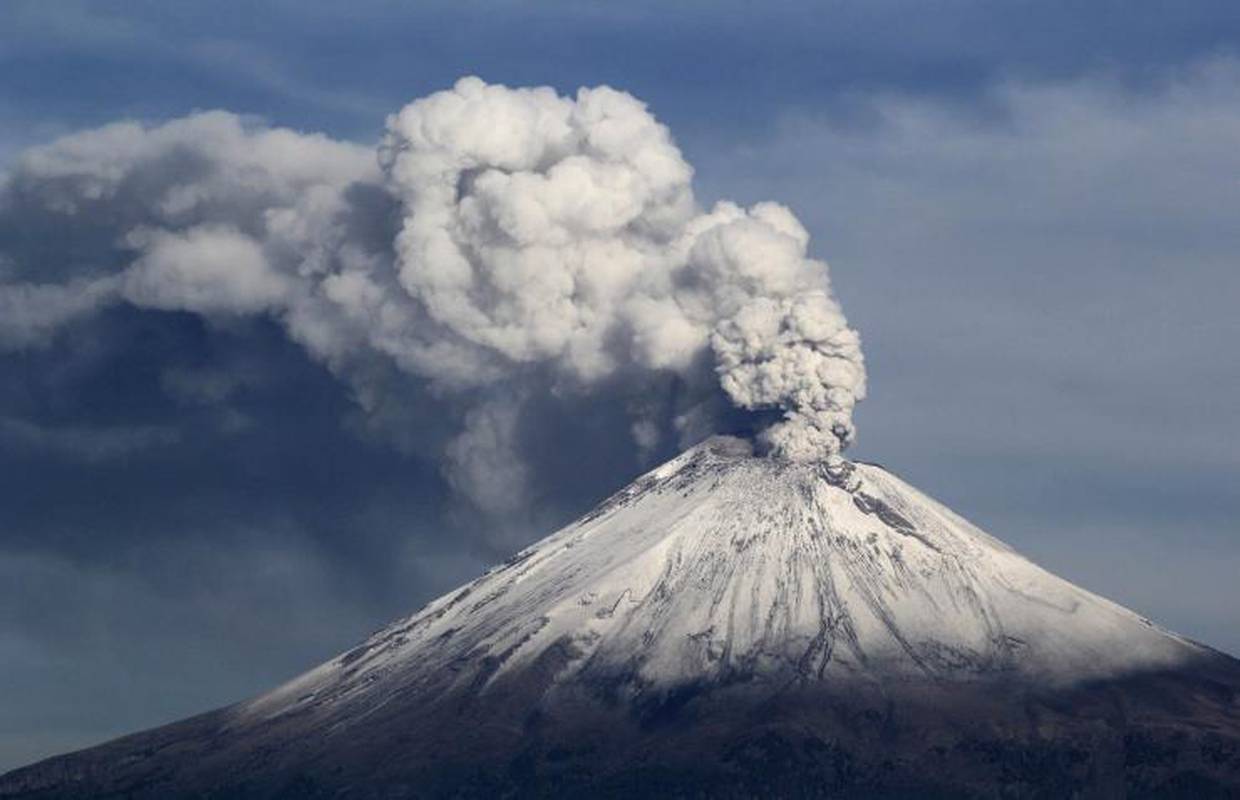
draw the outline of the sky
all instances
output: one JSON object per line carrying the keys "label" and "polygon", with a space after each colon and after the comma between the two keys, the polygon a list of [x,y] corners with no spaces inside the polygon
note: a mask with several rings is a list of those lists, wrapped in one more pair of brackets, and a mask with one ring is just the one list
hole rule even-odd
{"label": "sky", "polygon": [[[348,200],[343,236],[355,242],[392,241],[393,201],[344,184],[373,170],[389,114],[470,74],[508,87],[548,85],[561,94],[605,84],[643,100],[691,164],[698,203],[779,201],[805,225],[809,256],[829,262],[831,286],[865,352],[869,396],[857,406],[854,457],[883,464],[1052,571],[1207,644],[1240,655],[1240,314],[1240,224],[1240,8],[1231,2],[979,2],[391,3],[13,2],[0,13],[0,286],[64,286],[66,291],[1,295],[0,423],[0,770],[231,702],[272,687],[502,560],[678,449],[674,436],[634,447],[632,372],[566,374],[560,362],[538,362],[493,389],[465,391],[375,358],[331,358],[258,297],[272,288],[255,272],[242,295],[195,294],[193,308],[149,281],[125,284],[125,302],[95,303],[90,286],[142,251],[145,274],[177,268],[175,242],[143,227],[154,191],[210,168],[231,176],[220,197],[239,202],[203,212],[209,234],[246,227],[249,203],[317,180]],[[81,209],[55,212],[69,150],[109,180],[127,147],[152,147],[150,131],[184,120],[123,193],[71,196]],[[516,449],[520,461],[493,458],[497,439]],[[120,134],[83,133],[120,121],[137,123]],[[273,189],[254,175],[300,175]],[[286,128],[298,136],[267,140],[262,132]]]}

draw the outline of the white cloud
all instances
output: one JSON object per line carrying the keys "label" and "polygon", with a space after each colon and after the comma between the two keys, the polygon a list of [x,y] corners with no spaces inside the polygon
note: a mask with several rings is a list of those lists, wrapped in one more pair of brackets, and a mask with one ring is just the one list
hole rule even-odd
{"label": "white cloud", "polygon": [[[0,305],[14,310],[0,325],[0,339],[18,345],[50,337],[63,322],[112,302],[209,315],[266,315],[283,323],[291,337],[355,385],[359,402],[380,409],[373,361],[385,362],[458,400],[465,429],[447,453],[451,479],[486,509],[510,508],[525,469],[514,448],[520,409],[498,410],[495,399],[546,391],[588,394],[619,375],[679,377],[694,423],[679,425],[681,436],[710,433],[721,392],[740,409],[784,414],[767,441],[784,456],[815,457],[835,454],[852,439],[851,409],[865,392],[859,343],[830,294],[826,263],[807,257],[808,232],[785,207],[765,202],[748,209],[727,202],[705,211],[694,200],[691,169],[665,129],[634,97],[602,86],[562,98],[549,88],[513,89],[466,77],[450,90],[415,101],[390,118],[379,154],[317,135],[267,128],[225,112],[205,112],[153,127],[126,121],[74,134],[22,153],[0,191],[8,221],[21,226],[23,215],[65,233],[70,259],[47,270],[48,246],[8,254],[19,277],[0,287]],[[652,452],[661,433],[678,426],[634,419],[635,447]],[[79,274],[68,282],[30,283],[31,275]]]}
{"label": "white cloud", "polygon": [[[692,199],[692,172],[667,132],[633,97],[607,88],[582,89],[573,100],[544,89],[512,90],[464,78],[454,89],[411,104],[391,119],[383,150],[385,169],[407,208],[397,247],[400,284],[431,319],[464,341],[516,363],[548,362],[574,381],[590,383],[622,369],[687,371],[713,344],[724,390],[743,408],[785,410],[783,428],[814,429],[796,449],[785,448],[783,435],[770,440],[784,455],[811,456],[835,453],[852,438],[851,409],[864,393],[864,370],[857,341],[830,295],[826,264],[807,258],[808,234],[787,209],[768,202],[747,210],[726,202],[704,214]],[[851,361],[852,369],[814,369],[810,380],[845,380],[811,396],[804,385],[766,381],[760,390],[750,384],[780,359],[803,360],[837,337],[850,346],[833,348],[830,359]],[[813,337],[783,337],[781,323],[745,329],[751,347],[734,347],[724,331],[741,331],[738,315],[753,317],[755,306],[797,309],[798,318],[815,331]],[[421,366],[432,376],[439,365],[427,361]]]}
{"label": "white cloud", "polygon": [[132,303],[141,307],[209,313],[256,313],[283,305],[291,289],[291,282],[269,266],[259,243],[233,229],[213,226],[198,226],[179,233],[139,229],[129,235],[127,243],[143,254],[123,274],[122,295]]}
{"label": "white cloud", "polygon": [[[64,323],[110,301],[217,314],[268,314],[281,321],[293,338],[351,382],[365,408],[386,408],[371,362],[385,362],[458,401],[462,421],[484,396],[522,397],[538,391],[588,394],[618,376],[675,375],[686,388],[670,419],[652,419],[646,406],[628,423],[644,452],[673,430],[690,439],[718,425],[712,391],[743,409],[786,417],[765,434],[776,450],[797,456],[831,453],[853,438],[852,411],[867,389],[858,340],[834,301],[826,265],[810,255],[807,228],[780,204],[698,206],[691,183],[694,174],[664,128],[633,97],[602,87],[562,98],[549,89],[514,90],[467,78],[452,89],[415,102],[391,117],[379,157],[363,148],[210,112],[152,127],[123,123],[70,136],[23,154],[6,180],[4,215],[49,214],[71,239],[87,223],[108,227],[117,251],[82,269],[58,266],[67,281],[41,280],[27,253],[8,253],[7,283],[0,286],[0,342],[9,348],[42,342]],[[1028,334],[1010,345],[1005,363],[1039,362],[1018,371],[1027,384],[1065,350],[1100,355],[1103,336],[1085,334],[1082,321],[1036,319],[1036,306],[999,307],[993,273],[1035,298],[1050,281],[1075,285],[1097,314],[1108,314],[1107,295],[1073,259],[1128,259],[1128,268],[1166,275],[1159,296],[1189,303],[1160,247],[1218,254],[1236,199],[1226,180],[1238,121],[1233,64],[1224,61],[1172,78],[1157,94],[1137,96],[1103,80],[995,88],[992,119],[967,118],[945,105],[896,95],[874,99],[866,125],[842,126],[806,115],[786,120],[762,159],[732,159],[730,175],[753,163],[758,171],[741,194],[790,194],[849,269],[852,285],[868,285],[854,301],[883,335],[900,330],[909,353],[944,359],[935,376],[898,391],[963,395],[971,376],[947,372],[986,344],[976,331],[997,313]],[[466,459],[507,476],[519,414],[465,440],[473,453],[489,442],[495,457]],[[1142,351],[1160,375],[1184,367],[1158,337],[1146,337]],[[949,265],[965,290],[944,295],[938,274]],[[1146,328],[1159,314],[1154,296],[1134,325]],[[1119,362],[1136,377],[1148,373],[1136,354]],[[1027,387],[1004,407],[1037,395]]]}

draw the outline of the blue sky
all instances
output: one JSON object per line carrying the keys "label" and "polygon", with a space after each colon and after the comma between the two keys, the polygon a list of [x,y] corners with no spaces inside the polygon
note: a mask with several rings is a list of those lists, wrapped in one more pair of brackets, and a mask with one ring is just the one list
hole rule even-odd
{"label": "blue sky", "polygon": [[[7,168],[24,148],[123,118],[153,124],[211,108],[371,146],[390,112],[469,73],[507,85],[549,84],[564,92],[604,82],[646,100],[694,165],[699,197],[787,203],[812,233],[811,253],[830,262],[835,290],[866,345],[871,393],[859,410],[856,457],[881,462],[1052,570],[1209,644],[1240,653],[1240,447],[1239,271],[1240,7],[1224,2],[647,3],[238,3],[234,4],[6,2],[0,15],[0,162]],[[548,398],[545,413],[573,420],[529,445],[538,477],[520,523],[495,536],[489,521],[454,501],[430,442],[446,439],[450,408],[397,381],[384,408],[391,427],[368,426],[350,389],[261,317],[219,324],[186,313],[115,307],[75,322],[41,345],[0,353],[0,764],[0,768],[226,703],[269,687],[470,576],[632,477],[643,465],[610,438],[586,451],[581,443],[619,418],[606,398],[567,408]],[[81,263],[109,258],[107,219],[45,227],[0,202],[0,280],[57,281]],[[402,448],[398,431],[411,429],[423,445]]]}

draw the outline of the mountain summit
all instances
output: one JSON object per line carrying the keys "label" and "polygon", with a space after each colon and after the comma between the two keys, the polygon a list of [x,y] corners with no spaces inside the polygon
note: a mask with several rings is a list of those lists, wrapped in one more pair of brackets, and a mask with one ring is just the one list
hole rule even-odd
{"label": "mountain summit", "polygon": [[589,794],[602,796],[1015,797],[1231,796],[1240,792],[1240,664],[1047,572],[878,466],[844,461],[804,462],[754,456],[745,440],[717,436],[636,480],[581,519],[329,662],[254,700],[10,773],[0,779],[0,797],[379,798]]}

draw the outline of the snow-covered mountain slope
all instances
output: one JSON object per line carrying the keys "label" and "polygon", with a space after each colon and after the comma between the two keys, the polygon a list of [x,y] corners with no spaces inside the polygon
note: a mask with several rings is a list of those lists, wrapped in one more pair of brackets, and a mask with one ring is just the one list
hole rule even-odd
{"label": "snow-covered mountain slope", "polygon": [[[633,694],[691,683],[757,678],[819,680],[970,680],[1007,676],[1056,686],[1178,664],[1204,650],[1137,615],[1048,573],[878,466],[844,462],[835,467],[752,457],[747,442],[719,436],[640,478],[579,521],[530,547],[482,577],[380,632],[356,649],[246,706],[247,713],[267,716],[305,705],[345,702],[387,686],[389,677],[399,674],[401,683],[433,682],[454,670],[477,691],[539,662],[551,648],[567,654],[554,681],[607,684]],[[465,663],[487,665],[483,675],[458,668]]]}
{"label": "snow-covered mountain slope", "polygon": [[0,798],[377,798],[535,796],[850,797],[1199,797],[1240,793],[1240,664],[1048,573],[878,466],[851,462],[811,463],[756,457],[745,440],[712,438],[640,478],[577,521],[333,660],[256,699],[14,772],[0,778]]}

